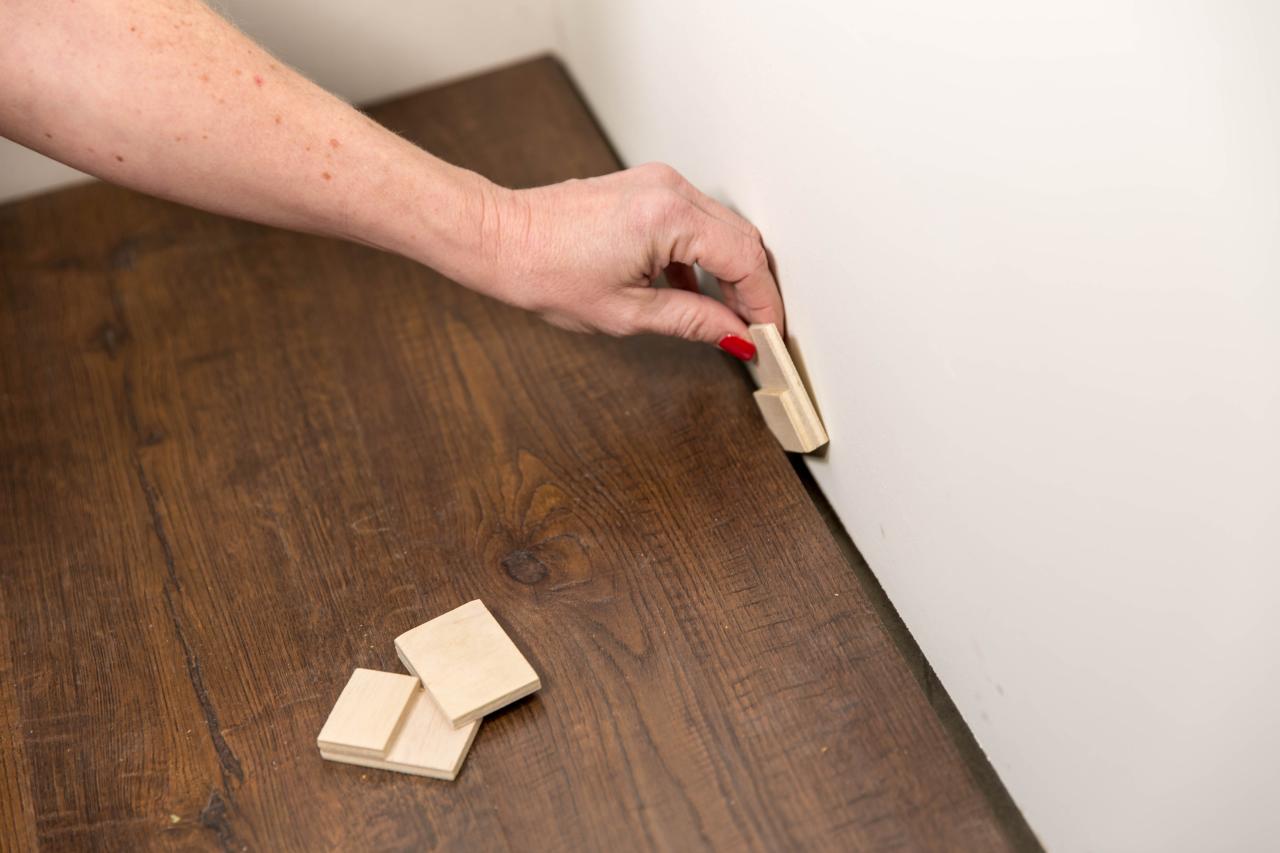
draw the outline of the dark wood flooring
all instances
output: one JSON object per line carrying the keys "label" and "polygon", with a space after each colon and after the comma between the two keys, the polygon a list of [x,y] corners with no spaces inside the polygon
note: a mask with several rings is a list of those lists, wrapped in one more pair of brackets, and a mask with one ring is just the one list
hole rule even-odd
{"label": "dark wood flooring", "polygon": [[[0,848],[11,849],[760,849],[1005,849],[1010,837],[870,604],[806,490],[754,410],[740,366],[710,348],[669,340],[578,337],[458,288],[430,271],[373,250],[218,218],[98,183],[0,207]],[[314,737],[354,666],[400,671],[391,640],[405,629],[477,596],[488,604],[542,674],[543,691],[484,722],[459,780],[447,783],[321,761]],[[517,187],[606,172],[619,164],[558,65],[541,59],[373,108],[373,116],[445,157]]]}

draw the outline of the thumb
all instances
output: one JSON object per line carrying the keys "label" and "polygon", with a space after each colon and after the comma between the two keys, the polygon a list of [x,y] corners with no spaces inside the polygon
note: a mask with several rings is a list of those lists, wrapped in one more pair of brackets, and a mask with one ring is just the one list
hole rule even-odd
{"label": "thumb", "polygon": [[717,345],[727,336],[735,336],[746,341],[750,340],[746,325],[741,318],[726,306],[715,299],[698,293],[672,288],[646,288],[633,291],[643,302],[633,318],[636,331],[665,335]]}

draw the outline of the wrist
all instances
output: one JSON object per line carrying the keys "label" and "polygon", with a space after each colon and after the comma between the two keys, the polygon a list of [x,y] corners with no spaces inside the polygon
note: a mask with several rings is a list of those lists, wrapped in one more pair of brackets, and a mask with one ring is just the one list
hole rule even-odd
{"label": "wrist", "polygon": [[501,186],[474,172],[443,163],[444,168],[418,208],[417,223],[405,255],[470,288],[492,293],[494,284],[502,279],[501,271],[509,249],[507,244],[513,235],[513,191]]}
{"label": "wrist", "polygon": [[509,207],[511,191],[497,185],[477,173],[450,164],[406,143],[408,157],[397,157],[365,196],[364,213],[347,221],[352,231],[344,236],[401,255],[439,271],[447,277],[473,287],[492,276],[498,264],[497,251],[503,208]]}

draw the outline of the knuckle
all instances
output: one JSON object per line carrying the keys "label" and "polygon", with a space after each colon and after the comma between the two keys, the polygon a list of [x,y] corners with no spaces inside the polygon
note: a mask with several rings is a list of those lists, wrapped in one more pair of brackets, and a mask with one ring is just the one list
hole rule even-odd
{"label": "knuckle", "polygon": [[612,337],[620,337],[636,333],[641,314],[638,302],[628,290],[601,295],[598,299],[592,300],[584,308],[592,317],[592,326],[596,331]]}
{"label": "knuckle", "polygon": [[748,273],[768,268],[768,255],[761,240],[757,238],[752,238],[749,243],[745,258]]}
{"label": "knuckle", "polygon": [[680,213],[680,198],[673,192],[666,190],[647,190],[636,195],[632,208],[633,225],[642,233],[664,232],[677,220]]}
{"label": "knuckle", "polygon": [[679,187],[683,183],[683,179],[678,171],[666,163],[658,162],[649,162],[640,167],[649,179],[660,186],[672,189]]}
{"label": "knuckle", "polygon": [[683,309],[676,318],[675,333],[678,337],[693,340],[701,338],[705,324],[703,316],[697,311],[690,309]]}
{"label": "knuckle", "polygon": [[699,339],[706,325],[706,319],[704,314],[694,302],[682,302],[676,305],[668,306],[668,311],[662,322],[662,331],[671,335],[686,339]]}
{"label": "knuckle", "polygon": [[602,330],[607,334],[614,337],[622,337],[636,334],[644,328],[644,308],[637,299],[626,299],[621,301],[617,309],[610,313],[608,321],[603,324]]}

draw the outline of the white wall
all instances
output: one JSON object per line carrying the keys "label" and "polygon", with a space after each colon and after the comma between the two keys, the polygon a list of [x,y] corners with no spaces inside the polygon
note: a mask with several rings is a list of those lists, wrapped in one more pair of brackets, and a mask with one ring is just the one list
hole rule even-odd
{"label": "white wall", "polygon": [[627,161],[666,160],[755,219],[777,257],[793,340],[804,358],[832,438],[828,457],[811,462],[817,478],[1041,839],[1053,850],[1272,850],[1280,830],[1280,402],[1280,16],[1271,2],[1133,3],[1093,0],[1041,5],[1013,0],[712,3],[707,0],[560,0],[566,56],[578,81]]}
{"label": "white wall", "polygon": [[[550,51],[557,44],[551,0],[360,0],[214,0],[210,4],[285,61],[325,87],[356,103],[380,99],[512,60]],[[87,178],[82,174],[0,137],[0,203]]]}

